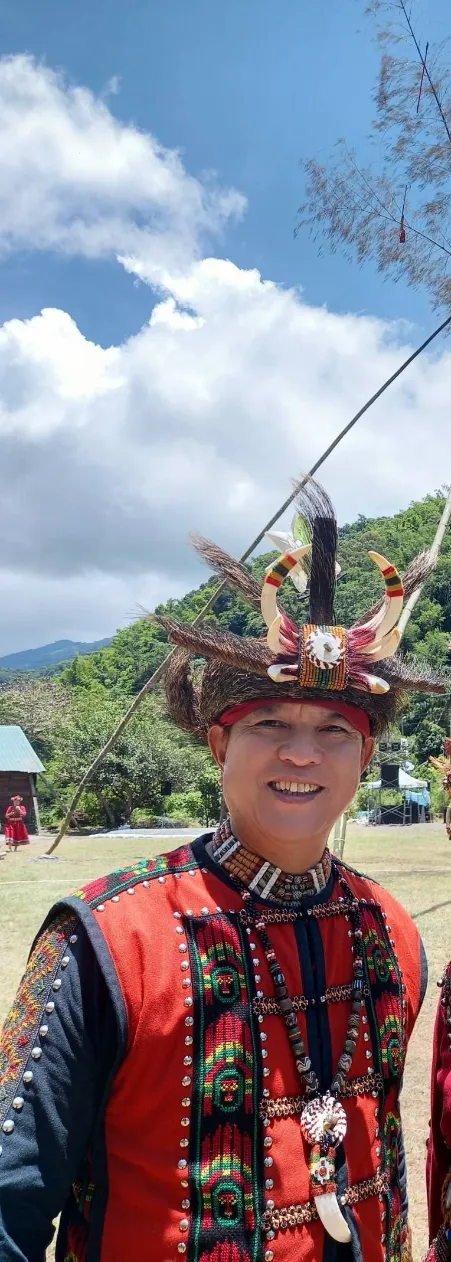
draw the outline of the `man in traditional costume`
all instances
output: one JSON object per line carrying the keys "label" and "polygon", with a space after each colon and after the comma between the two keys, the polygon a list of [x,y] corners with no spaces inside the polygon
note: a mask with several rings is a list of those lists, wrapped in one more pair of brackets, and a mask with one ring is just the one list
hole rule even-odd
{"label": "man in traditional costume", "polygon": [[6,816],[5,839],[7,847],[16,851],[19,846],[29,844],[29,836],[25,822],[26,814],[26,809],[23,803],[23,798],[19,795],[15,795],[11,797],[11,802],[6,811]]}
{"label": "man in traditional costume", "polygon": [[[5,1027],[0,1053],[0,1262],[43,1262],[54,1219],[61,1210],[56,1262],[170,1262],[183,1255],[190,1262],[399,1262],[409,1255],[405,1166],[399,1102],[406,1049],[423,997],[427,975],[418,930],[398,903],[383,889],[330,856],[326,840],[335,820],[350,803],[377,736],[397,711],[408,687],[442,691],[444,686],[427,668],[408,665],[396,654],[403,585],[394,567],[372,553],[385,582],[385,598],[348,631],[334,623],[336,524],[328,499],[312,483],[301,507],[310,522],[310,542],[296,545],[267,572],[262,593],[247,570],[209,544],[198,544],[207,560],[264,612],[268,641],[236,636],[211,623],[196,627],[162,619],[178,649],[170,662],[166,680],[169,712],[182,728],[207,741],[221,770],[228,817],[216,830],[177,850],[94,882],[52,909],[34,945],[26,973]],[[298,625],[277,608],[276,595],[288,574],[304,589],[309,571],[308,622]],[[404,595],[414,590],[430,566],[427,556],[411,566],[404,580]],[[190,673],[190,656],[208,658],[202,677]]]}

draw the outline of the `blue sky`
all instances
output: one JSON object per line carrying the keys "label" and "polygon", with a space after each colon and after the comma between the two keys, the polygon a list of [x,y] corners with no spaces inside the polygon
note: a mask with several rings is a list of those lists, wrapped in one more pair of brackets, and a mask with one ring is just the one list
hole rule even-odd
{"label": "blue sky", "polygon": [[[153,133],[163,145],[181,150],[186,167],[195,176],[214,168],[221,182],[237,186],[248,198],[249,210],[243,223],[229,227],[221,251],[243,267],[257,267],[263,275],[285,285],[302,285],[306,301],[340,311],[365,311],[388,318],[406,317],[429,329],[433,321],[426,296],[383,282],[372,267],[358,268],[326,251],[322,258],[305,230],[294,241],[293,232],[303,184],[301,161],[311,155],[325,159],[341,135],[365,158],[378,56],[361,0],[326,0],[312,4],[289,0],[278,5],[268,0],[82,0],[70,5],[67,0],[5,0],[0,5],[2,48],[9,53],[31,52],[55,68],[62,67],[73,80],[101,94],[111,80],[118,79],[118,95],[109,99],[113,114]],[[139,289],[112,263],[44,258],[30,252],[2,264],[0,318],[31,315],[42,306],[70,304],[71,312],[85,334],[107,345],[135,331],[149,315],[148,287]],[[424,0],[416,0],[415,16],[419,32],[430,32]],[[442,0],[434,5],[433,31],[441,35],[445,8]]]}
{"label": "blue sky", "polygon": [[[96,639],[111,633],[138,610],[190,589],[205,575],[188,548],[189,530],[196,529],[239,555],[286,495],[292,478],[307,469],[344,424],[437,321],[425,295],[385,283],[370,267],[359,270],[337,254],[320,256],[306,233],[292,236],[303,185],[301,162],[312,155],[324,161],[341,135],[365,162],[378,58],[360,0],[275,4],[273,0],[77,0],[0,0],[0,430],[2,434],[2,514],[0,654],[61,638]],[[441,485],[449,425],[450,353],[446,342],[431,358],[423,357],[328,460],[323,477],[342,521],[364,514],[390,513]],[[435,0],[432,25],[424,0],[414,0],[414,18],[422,39],[445,33],[445,0]]]}

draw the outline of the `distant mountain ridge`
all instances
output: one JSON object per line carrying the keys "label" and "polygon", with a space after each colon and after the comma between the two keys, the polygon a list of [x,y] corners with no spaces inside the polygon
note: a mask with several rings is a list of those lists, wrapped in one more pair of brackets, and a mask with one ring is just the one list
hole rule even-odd
{"label": "distant mountain ridge", "polygon": [[111,637],[94,642],[75,642],[71,640],[61,640],[32,649],[26,650],[0,657],[0,668],[11,670],[25,671],[38,670],[72,660],[77,655],[88,655],[110,645]]}

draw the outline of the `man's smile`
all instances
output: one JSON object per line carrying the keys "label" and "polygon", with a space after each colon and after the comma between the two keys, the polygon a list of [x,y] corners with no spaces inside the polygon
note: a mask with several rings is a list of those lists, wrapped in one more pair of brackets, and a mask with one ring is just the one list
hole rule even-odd
{"label": "man's smile", "polygon": [[276,793],[280,797],[284,798],[291,801],[298,801],[301,799],[305,802],[310,801],[323,791],[323,787],[316,783],[277,779],[269,782],[268,786],[272,792]]}

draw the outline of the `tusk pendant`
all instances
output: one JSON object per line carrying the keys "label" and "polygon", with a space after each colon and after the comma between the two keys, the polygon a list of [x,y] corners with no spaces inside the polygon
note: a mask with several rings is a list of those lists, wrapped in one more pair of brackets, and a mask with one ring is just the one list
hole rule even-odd
{"label": "tusk pendant", "polygon": [[[335,1152],[338,1145],[343,1142],[346,1132],[346,1114],[341,1102],[329,1092],[322,1096],[316,1096],[305,1104],[300,1119],[301,1131],[305,1139],[313,1145],[310,1156],[309,1166],[312,1192],[318,1216],[328,1234],[339,1243],[348,1243],[351,1239],[351,1233],[337,1202],[335,1175]],[[320,1188],[319,1195],[314,1193]]]}
{"label": "tusk pendant", "polygon": [[337,1198],[335,1193],[328,1193],[314,1198],[315,1205],[320,1219],[327,1233],[338,1242],[347,1243],[351,1240],[351,1233],[338,1204]]}

